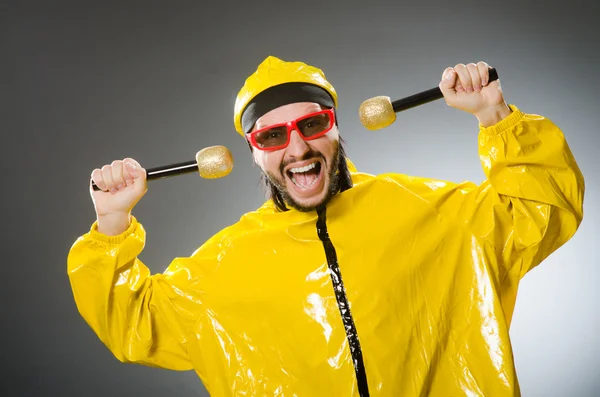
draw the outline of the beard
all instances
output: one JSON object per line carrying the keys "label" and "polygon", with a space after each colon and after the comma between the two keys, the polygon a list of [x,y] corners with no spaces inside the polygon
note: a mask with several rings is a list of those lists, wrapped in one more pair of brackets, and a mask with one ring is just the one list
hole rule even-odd
{"label": "beard", "polygon": [[[285,204],[287,206],[302,212],[309,212],[327,204],[330,200],[337,192],[340,186],[339,167],[341,161],[345,161],[341,156],[339,140],[331,159],[331,163],[319,152],[312,149],[303,156],[303,158],[290,160],[282,163],[280,167],[280,178],[271,173],[262,173],[266,185],[270,190],[272,198],[278,206]],[[324,168],[321,172],[327,173],[328,186],[325,185],[326,193],[321,201],[310,205],[303,205],[295,200],[290,194],[286,187],[285,178],[283,174],[283,169],[289,164],[295,161],[308,160],[306,159],[318,158],[322,159]]]}

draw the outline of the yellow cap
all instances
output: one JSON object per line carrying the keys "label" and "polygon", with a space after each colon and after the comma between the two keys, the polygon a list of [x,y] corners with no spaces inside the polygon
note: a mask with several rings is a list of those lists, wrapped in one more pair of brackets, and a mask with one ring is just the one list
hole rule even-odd
{"label": "yellow cap", "polygon": [[241,120],[243,112],[250,101],[259,94],[269,88],[282,84],[295,82],[313,84],[326,90],[331,96],[337,108],[338,102],[337,94],[334,88],[326,79],[324,74],[321,69],[306,64],[301,62],[287,62],[273,56],[269,56],[260,64],[255,72],[247,78],[244,85],[239,92],[236,99],[234,110],[234,123],[236,131],[241,135],[244,136]]}

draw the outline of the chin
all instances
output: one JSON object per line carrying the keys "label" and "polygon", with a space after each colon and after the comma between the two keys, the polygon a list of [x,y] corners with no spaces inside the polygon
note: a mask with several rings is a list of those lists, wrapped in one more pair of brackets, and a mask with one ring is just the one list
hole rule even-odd
{"label": "chin", "polygon": [[289,204],[294,208],[299,211],[304,212],[309,212],[315,209],[325,203],[326,199],[325,195],[319,195],[319,197],[310,199],[297,200],[292,198],[291,202]]}

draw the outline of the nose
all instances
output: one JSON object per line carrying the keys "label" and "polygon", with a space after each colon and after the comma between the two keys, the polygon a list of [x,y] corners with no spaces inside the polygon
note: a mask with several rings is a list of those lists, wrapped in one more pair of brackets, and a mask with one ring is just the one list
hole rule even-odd
{"label": "nose", "polygon": [[300,132],[295,129],[293,129],[290,134],[290,142],[287,148],[287,152],[290,157],[302,158],[310,149],[307,143],[300,134]]}

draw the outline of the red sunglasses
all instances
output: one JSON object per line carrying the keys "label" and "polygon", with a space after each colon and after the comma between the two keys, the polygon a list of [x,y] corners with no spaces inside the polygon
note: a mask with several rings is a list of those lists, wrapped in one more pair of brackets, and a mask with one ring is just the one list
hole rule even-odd
{"label": "red sunglasses", "polygon": [[335,116],[333,108],[324,110],[308,114],[289,122],[271,125],[253,132],[246,135],[248,140],[255,148],[265,151],[272,151],[282,149],[289,145],[292,130],[298,131],[303,139],[307,141],[319,138],[331,130],[334,125]]}

